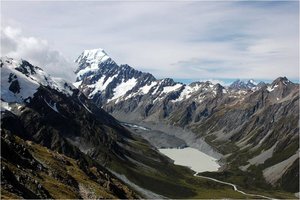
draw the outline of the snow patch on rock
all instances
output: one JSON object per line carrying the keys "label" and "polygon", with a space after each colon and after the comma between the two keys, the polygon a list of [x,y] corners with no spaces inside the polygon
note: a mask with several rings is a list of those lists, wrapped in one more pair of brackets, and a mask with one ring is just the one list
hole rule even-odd
{"label": "snow patch on rock", "polygon": [[130,90],[137,84],[137,79],[133,78],[130,79],[125,82],[121,81],[123,82],[117,86],[113,91],[114,91],[114,96],[106,102],[109,102],[119,98],[120,97],[122,97],[124,95]]}
{"label": "snow patch on rock", "polygon": [[149,85],[146,85],[140,88],[139,91],[140,92],[143,94],[148,94],[152,87],[153,87],[158,84],[156,83],[158,82],[153,82]]}
{"label": "snow patch on rock", "polygon": [[65,81],[64,79],[56,77],[54,77],[52,78],[53,82],[52,88],[53,88],[67,95],[68,96],[72,96],[73,94],[73,90],[76,89],[73,85],[74,84]]}
{"label": "snow patch on rock", "polygon": [[82,83],[84,81],[80,80],[82,81],[79,81],[72,84],[77,88],[79,88],[79,87]]}
{"label": "snow patch on rock", "polygon": [[201,85],[199,84],[197,84],[193,86],[185,86],[185,87],[182,91],[180,95],[177,99],[171,101],[174,102],[182,101],[182,100],[190,98],[192,94],[201,88]]}
{"label": "snow patch on rock", "polygon": [[179,84],[177,84],[173,86],[168,86],[164,87],[162,93],[167,93],[175,91],[181,87],[183,85],[181,84],[177,83]]}
{"label": "snow patch on rock", "polygon": [[277,87],[278,87],[278,84],[277,84],[273,86],[268,86],[267,89],[270,93],[271,92]]}
{"label": "snow patch on rock", "polygon": [[93,88],[94,88],[93,93],[92,91],[89,95],[90,98],[94,96],[95,94],[104,90],[105,90],[108,84],[113,81],[113,80],[117,75],[117,74],[115,75],[110,77],[105,80],[105,78],[107,77],[103,76],[94,84],[88,86],[88,87]]}

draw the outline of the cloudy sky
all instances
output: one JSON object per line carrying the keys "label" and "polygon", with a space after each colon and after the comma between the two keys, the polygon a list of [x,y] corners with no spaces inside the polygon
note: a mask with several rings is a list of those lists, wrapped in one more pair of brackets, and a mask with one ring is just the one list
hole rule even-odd
{"label": "cloudy sky", "polygon": [[73,72],[76,67],[72,61],[85,49],[102,48],[119,64],[128,64],[137,69],[153,73],[157,78],[171,77],[181,81],[198,80],[218,80],[222,83],[239,78],[242,79],[271,80],[281,76],[286,76],[293,81],[297,81],[299,76],[299,1],[286,1],[282,2],[268,1],[264,2],[260,1],[227,1],[207,2],[203,1],[125,2],[113,2],[103,1],[83,2],[77,1],[61,2],[57,1],[47,2],[24,2],[2,2],[1,15],[1,56],[22,57],[42,67],[55,76],[61,76],[70,80],[74,79]]}

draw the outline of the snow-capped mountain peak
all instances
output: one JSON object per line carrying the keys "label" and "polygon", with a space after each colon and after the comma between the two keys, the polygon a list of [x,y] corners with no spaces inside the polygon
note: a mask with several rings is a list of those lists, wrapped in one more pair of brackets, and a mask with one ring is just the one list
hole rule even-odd
{"label": "snow-capped mountain peak", "polygon": [[49,75],[40,68],[32,65],[28,62],[24,60],[19,59],[15,59],[4,57],[0,59],[1,75],[1,99],[6,102],[19,102],[17,103],[27,102],[37,91],[40,86],[47,86],[58,91],[68,95],[72,95],[74,87],[73,88],[72,84],[58,78],[54,78]]}
{"label": "snow-capped mountain peak", "polygon": [[229,86],[230,89],[239,90],[243,90],[252,89],[258,85],[253,79],[251,79],[247,81],[244,81],[239,79],[235,81]]}
{"label": "snow-capped mountain peak", "polygon": [[85,76],[88,76],[95,73],[104,65],[114,65],[116,64],[108,55],[103,49],[99,48],[98,49],[84,50],[75,61],[78,65],[78,68],[75,72],[77,76],[76,81],[79,82],[83,80]]}
{"label": "snow-capped mountain peak", "polygon": [[251,79],[247,82],[252,84],[254,85],[257,85],[258,83],[252,79]]}
{"label": "snow-capped mountain peak", "polygon": [[84,50],[81,54],[76,60],[75,62],[79,64],[84,63],[82,62],[89,63],[100,63],[104,62],[110,58],[106,52],[103,49],[99,48],[98,49]]}
{"label": "snow-capped mountain peak", "polygon": [[280,85],[285,85],[285,86],[292,83],[291,82],[290,80],[289,80],[285,77],[278,77],[278,78],[274,80],[271,84],[272,86],[282,84]]}

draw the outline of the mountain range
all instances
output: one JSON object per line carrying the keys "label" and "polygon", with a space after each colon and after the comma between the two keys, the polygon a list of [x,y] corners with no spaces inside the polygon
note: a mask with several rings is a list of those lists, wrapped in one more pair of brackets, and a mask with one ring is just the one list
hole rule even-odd
{"label": "mountain range", "polygon": [[[40,68],[32,65],[28,61],[9,58],[2,58],[0,63],[1,69],[1,142],[2,153],[1,158],[2,169],[1,178],[1,193],[4,198],[98,198],[120,198],[124,199],[139,198],[170,198],[211,197],[219,198],[224,196],[223,192],[228,191],[228,196],[239,198],[243,196],[232,192],[230,187],[219,184],[213,184],[216,188],[207,186],[207,181],[197,179],[188,168],[174,165],[170,159],[164,156],[154,147],[141,137],[125,127],[86,97],[70,83],[63,80],[51,77]],[[221,193],[217,190],[221,188]]]}
{"label": "mountain range", "polygon": [[258,192],[277,198],[292,198],[294,193],[299,192],[299,159],[298,155],[299,143],[299,84],[293,83],[284,77],[277,78],[271,84],[238,81],[227,87],[209,82],[195,82],[188,85],[177,82],[169,78],[157,80],[153,75],[136,70],[128,65],[118,65],[103,49],[84,50],[77,60],[76,80],[73,84],[60,78],[55,78],[24,60],[3,57],[0,62],[1,74],[1,193],[4,198],[247,198],[247,196],[236,192],[226,185],[195,177],[190,169],[173,164],[172,160],[160,153],[157,148],[173,148],[193,146],[220,160],[223,169],[218,172],[204,172],[203,175],[235,183],[247,191]]}
{"label": "mountain range", "polygon": [[226,170],[231,171],[241,171],[252,174],[261,173],[265,180],[275,187],[281,187],[292,192],[298,192],[298,181],[299,173],[293,174],[299,167],[298,151],[299,147],[299,85],[290,81],[285,77],[279,77],[270,84],[262,82],[257,83],[252,80],[245,82],[238,80],[227,87],[209,82],[194,82],[188,85],[180,83],[168,78],[158,80],[151,74],[141,72],[127,65],[119,65],[115,62],[101,49],[85,50],[76,61],[79,67],[76,71],[77,77],[75,84],[86,96],[113,116],[122,121],[137,123],[152,127],[159,125],[163,126],[176,126],[193,132],[197,138],[201,137],[217,151],[222,154]]}

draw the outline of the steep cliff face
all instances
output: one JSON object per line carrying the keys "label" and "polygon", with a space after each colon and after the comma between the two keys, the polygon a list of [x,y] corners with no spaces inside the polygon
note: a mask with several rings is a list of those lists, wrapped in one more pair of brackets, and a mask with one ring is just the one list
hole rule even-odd
{"label": "steep cliff face", "polygon": [[[227,162],[227,170],[234,169],[250,172],[258,170],[262,173],[265,180],[275,186],[287,188],[286,178],[291,177],[291,171],[295,172],[294,176],[298,178],[300,173],[296,172],[298,157],[296,156],[299,145],[298,138],[299,126],[298,122],[299,116],[299,84],[292,83],[285,77],[280,77],[268,84],[262,82],[257,84],[252,80],[245,82],[238,80],[228,87],[208,82],[195,82],[188,85],[177,83],[170,79],[157,80],[151,75],[137,71],[126,65],[126,67],[117,65],[111,58],[103,62],[93,58],[86,62],[80,56],[78,61],[80,78],[77,83],[79,89],[100,106],[118,119],[129,122],[142,123],[161,123],[185,128],[194,132],[197,137],[202,137],[212,146],[220,152],[225,155],[223,159]],[[286,161],[287,165],[276,179],[270,178],[272,169],[279,169],[279,163]],[[92,73],[87,69],[93,68]],[[293,189],[294,193],[299,189]]]}

